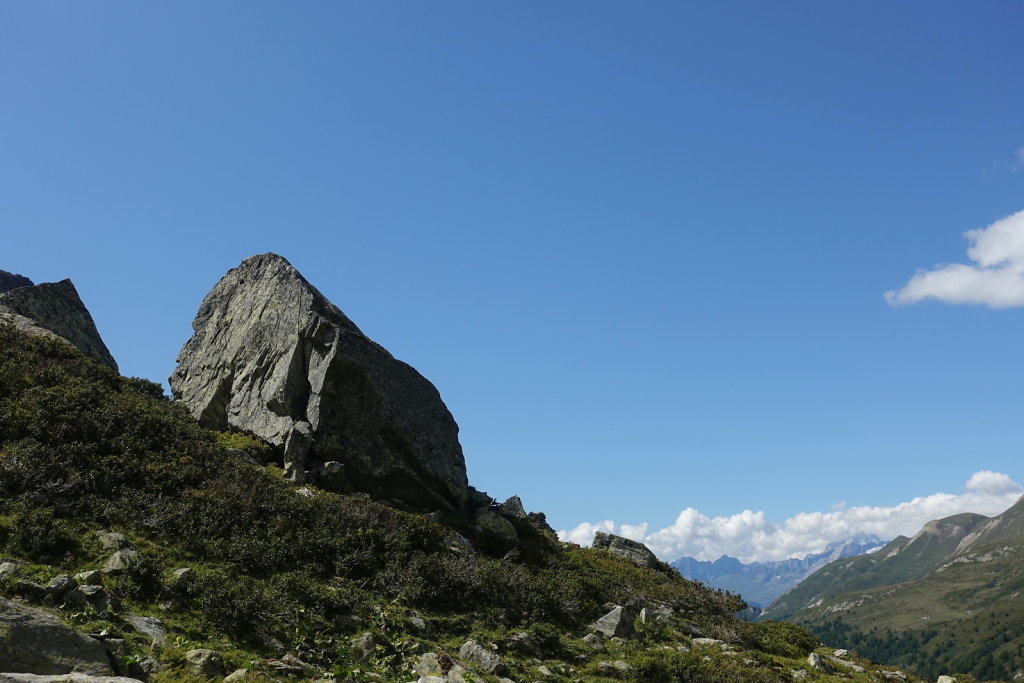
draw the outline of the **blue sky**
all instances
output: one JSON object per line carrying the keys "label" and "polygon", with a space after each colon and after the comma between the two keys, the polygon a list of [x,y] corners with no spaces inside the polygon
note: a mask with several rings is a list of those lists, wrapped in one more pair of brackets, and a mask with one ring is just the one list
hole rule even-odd
{"label": "blue sky", "polygon": [[1021,309],[884,299],[936,263],[972,264],[964,234],[1024,210],[1024,47],[1019,39],[1024,6],[1013,2],[820,3],[388,2],[51,3],[2,1],[0,5],[0,267],[43,281],[72,277],[124,373],[164,380],[202,297],[222,274],[251,253],[280,252],[371,336],[434,381],[458,421],[472,483],[500,498],[516,493],[561,529],[602,521],[665,528],[687,507],[712,517],[757,510],[776,522],[836,505],[887,506],[938,492],[959,494],[974,472],[991,470],[1022,481]]}

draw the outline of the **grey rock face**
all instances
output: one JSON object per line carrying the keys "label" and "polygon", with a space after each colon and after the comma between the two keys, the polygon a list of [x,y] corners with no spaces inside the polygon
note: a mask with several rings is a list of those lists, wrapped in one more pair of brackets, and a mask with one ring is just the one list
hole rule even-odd
{"label": "grey rock face", "polygon": [[105,648],[102,644],[65,625],[56,617],[47,612],[22,605],[0,598],[0,661],[4,670],[11,673],[40,674],[66,674],[74,672],[94,676],[113,676]]}
{"label": "grey rock face", "polygon": [[598,531],[594,534],[593,548],[603,548],[614,554],[625,558],[642,567],[653,567],[657,565],[657,557],[642,543],[616,535]]}
{"label": "grey rock face", "polygon": [[395,498],[424,508],[462,507],[467,495],[466,469],[456,424],[433,385],[414,369],[394,357],[370,339],[280,256],[267,254],[247,258],[240,266],[228,272],[204,298],[193,324],[195,334],[183,347],[170,382],[174,398],[183,402],[202,425],[217,429],[238,428],[283,449],[287,473],[298,483],[304,480],[305,472],[327,462],[342,463],[347,490],[366,492],[381,498]]}
{"label": "grey rock face", "polygon": [[12,323],[17,328],[30,334],[58,338],[74,346],[87,356],[116,370],[117,365],[101,338],[92,318],[71,281],[67,279],[56,283],[46,283],[35,285],[25,279],[30,284],[6,290],[0,282],[0,322]]}
{"label": "grey rock face", "polygon": [[11,273],[0,269],[0,293],[6,292],[20,287],[33,286],[34,284],[30,279],[19,274]]}

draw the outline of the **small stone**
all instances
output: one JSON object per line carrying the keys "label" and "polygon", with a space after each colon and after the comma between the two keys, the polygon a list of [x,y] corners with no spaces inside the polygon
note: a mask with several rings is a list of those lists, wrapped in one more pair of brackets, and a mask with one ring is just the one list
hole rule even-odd
{"label": "small stone", "polygon": [[433,652],[430,652],[420,655],[414,667],[414,671],[421,676],[431,676],[440,675],[443,673],[439,658],[437,654]]}
{"label": "small stone", "polygon": [[76,585],[72,580],[69,575],[62,574],[54,577],[46,584],[45,589],[48,595],[55,598],[59,598],[65,594]]}
{"label": "small stone", "polygon": [[591,633],[583,637],[582,641],[595,650],[604,650],[604,645],[602,637],[596,633]]}
{"label": "small stone", "polygon": [[556,675],[546,666],[542,666],[538,667],[537,670],[539,674],[545,677],[552,677]]}
{"label": "small stone", "polygon": [[808,657],[807,661],[810,668],[826,673],[830,673],[833,671],[832,667],[828,665],[820,655],[816,653],[811,653]]}
{"label": "small stone", "polygon": [[693,638],[691,642],[694,646],[705,647],[716,646],[721,647],[725,645],[724,641],[717,639],[702,637],[698,638]]}
{"label": "small stone", "polygon": [[114,553],[108,560],[101,570],[104,573],[114,573],[122,571],[127,568],[128,564],[138,556],[137,551],[129,549],[123,548]]}
{"label": "small stone", "polygon": [[372,633],[368,632],[353,638],[349,641],[355,651],[355,654],[358,659],[365,662],[371,659],[374,653],[376,645],[376,639]]}
{"label": "small stone", "polygon": [[529,633],[521,632],[514,635],[510,638],[510,644],[517,650],[522,653],[529,655],[537,655],[539,650],[537,643]]}
{"label": "small stone", "polygon": [[140,661],[129,664],[129,675],[138,678],[145,679],[159,671],[163,670],[164,666],[160,661],[152,657],[148,657]]}
{"label": "small stone", "polygon": [[491,674],[500,675],[504,673],[506,668],[504,664],[496,654],[482,647],[475,640],[469,640],[460,648],[459,655],[461,659],[477,666],[487,673]]}
{"label": "small stone", "polygon": [[152,639],[153,643],[159,645],[163,645],[167,643],[166,634],[166,629],[161,621],[157,618],[134,615],[127,615],[125,620],[136,632],[147,636]]}
{"label": "small stone", "polygon": [[25,580],[16,580],[12,587],[12,592],[16,595],[30,602],[41,602],[46,597],[47,592],[44,586],[34,582]]}
{"label": "small stone", "polygon": [[89,570],[76,574],[74,578],[76,582],[81,585],[102,585],[103,581],[103,573],[98,570]]}
{"label": "small stone", "polygon": [[109,550],[117,550],[126,547],[127,543],[126,537],[122,534],[114,532],[100,531],[96,531],[95,535],[102,548]]}
{"label": "small stone", "polygon": [[235,683],[242,680],[246,679],[248,674],[248,669],[243,668],[237,669],[224,678],[224,683]]}
{"label": "small stone", "polygon": [[322,464],[318,471],[319,482],[325,488],[338,491],[343,491],[346,487],[346,482],[345,467],[341,462],[335,461],[329,461]]}
{"label": "small stone", "polygon": [[791,675],[793,680],[803,680],[809,677],[808,672],[804,669],[792,670]]}
{"label": "small stone", "polygon": [[183,590],[196,579],[196,574],[194,570],[186,567],[186,568],[175,569],[172,575],[171,587],[176,590]]}
{"label": "small stone", "polygon": [[15,575],[17,571],[17,565],[12,562],[4,561],[6,562],[0,562],[0,580],[2,580]]}
{"label": "small stone", "polygon": [[833,653],[834,656],[838,658],[843,658],[849,656],[849,651],[845,649],[836,649]]}
{"label": "small stone", "polygon": [[947,675],[940,675],[935,683],[956,683],[956,679],[954,677]]}
{"label": "small stone", "polygon": [[211,678],[223,674],[223,659],[219,653],[208,649],[194,649],[185,653],[185,657],[191,671],[197,675]]}

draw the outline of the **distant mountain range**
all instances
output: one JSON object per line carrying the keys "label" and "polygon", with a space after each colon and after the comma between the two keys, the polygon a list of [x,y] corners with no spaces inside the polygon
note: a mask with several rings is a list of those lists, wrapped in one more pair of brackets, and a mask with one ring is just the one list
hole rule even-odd
{"label": "distant mountain range", "polygon": [[840,559],[821,568],[765,609],[764,618],[792,621],[808,628],[825,643],[841,643],[867,657],[877,657],[903,666],[924,677],[959,671],[983,679],[1024,679],[1024,498],[995,518],[967,512],[927,523],[912,539],[901,535],[873,554]]}
{"label": "distant mountain range", "polygon": [[750,606],[757,608],[764,607],[818,569],[835,560],[868,552],[884,545],[884,541],[874,536],[861,535],[831,544],[822,552],[808,555],[803,558],[794,558],[778,561],[744,563],[726,554],[714,561],[701,561],[691,557],[684,557],[671,564],[686,578],[699,581],[707,585],[741,595]]}

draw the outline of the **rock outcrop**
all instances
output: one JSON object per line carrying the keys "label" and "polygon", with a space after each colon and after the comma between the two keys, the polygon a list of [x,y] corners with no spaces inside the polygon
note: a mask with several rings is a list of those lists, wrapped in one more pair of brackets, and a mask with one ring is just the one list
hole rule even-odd
{"label": "rock outcrop", "polygon": [[0,293],[6,292],[20,287],[33,286],[34,284],[30,279],[19,274],[10,273],[6,271],[0,270]]}
{"label": "rock outcrop", "polygon": [[459,508],[467,501],[467,475],[456,423],[433,385],[410,366],[398,360],[369,338],[279,255],[265,254],[251,257],[225,275],[204,298],[193,324],[195,335],[184,345],[170,383],[174,398],[184,403],[202,425],[216,429],[237,428],[281,448],[287,477],[298,483],[316,475],[326,462],[332,488],[365,492],[380,498],[394,498],[421,507]]}
{"label": "rock outcrop", "polygon": [[658,562],[656,555],[644,544],[618,535],[597,531],[592,544],[593,548],[602,548],[607,550],[611,553],[625,558],[642,567],[652,568],[657,566]]}
{"label": "rock outcrop", "polygon": [[60,674],[77,673],[98,676],[112,676],[113,672],[105,649],[101,643],[67,626],[50,613],[0,598],[0,670],[11,673],[44,674]]}
{"label": "rock outcrop", "polygon": [[60,339],[74,346],[87,356],[116,370],[117,365],[103,341],[90,314],[71,281],[66,279],[56,283],[44,283],[36,285],[22,276],[0,271],[0,322],[10,323],[26,333]]}

